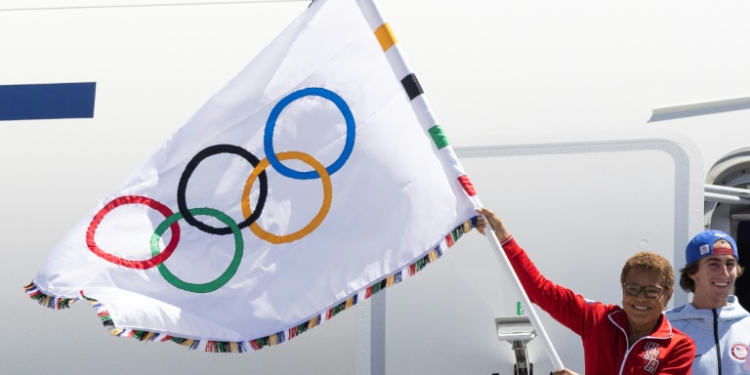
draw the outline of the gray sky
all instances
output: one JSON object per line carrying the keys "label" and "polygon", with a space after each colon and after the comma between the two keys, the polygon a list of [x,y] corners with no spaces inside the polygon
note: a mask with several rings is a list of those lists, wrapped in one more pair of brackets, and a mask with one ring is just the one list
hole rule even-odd
{"label": "gray sky", "polygon": [[[97,82],[96,118],[84,120],[25,121],[0,122],[0,213],[0,296],[5,303],[0,322],[0,374],[74,374],[152,372],[194,374],[212,372],[331,373],[350,374],[355,367],[355,314],[349,312],[282,346],[244,355],[211,355],[189,351],[173,344],[149,343],[110,337],[91,308],[81,301],[66,311],[51,311],[29,300],[21,288],[31,280],[53,247],[79,220],[173,133],[186,119],[307,6],[306,2],[60,10],[0,11],[0,85],[63,82]],[[493,2],[478,0],[379,0],[380,5],[452,145],[458,147],[502,142],[513,137],[551,139],[556,133],[587,134],[605,131],[659,131],[686,137],[697,145],[706,170],[723,154],[747,145],[748,110],[660,123],[647,123],[653,108],[750,96],[750,3],[738,0],[715,3],[688,1],[635,1],[613,4],[596,1]],[[458,290],[479,314],[495,314],[499,302],[486,292],[485,278],[475,281],[458,256],[438,262],[439,271],[462,280],[473,290]],[[490,362],[495,353],[509,349],[491,344],[459,359],[463,361]],[[414,290],[402,284],[392,294],[395,301],[406,301]],[[28,2],[5,0],[0,7],[28,6]],[[474,165],[477,174],[491,175],[497,172]],[[98,4],[135,4],[143,2],[112,1]],[[477,186],[489,194],[494,194],[492,186]],[[60,0],[48,4],[87,4]],[[450,327],[428,327],[432,330],[454,330]],[[495,361],[508,361],[508,353]],[[722,139],[716,135],[738,134]]]}

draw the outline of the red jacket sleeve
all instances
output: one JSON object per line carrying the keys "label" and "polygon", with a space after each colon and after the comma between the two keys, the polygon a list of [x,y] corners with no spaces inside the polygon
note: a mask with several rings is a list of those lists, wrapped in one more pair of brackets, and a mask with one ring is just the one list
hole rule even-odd
{"label": "red jacket sleeve", "polygon": [[514,240],[511,236],[502,246],[529,299],[549,314],[556,320],[580,336],[586,324],[589,311],[596,308],[586,302],[583,297],[566,288],[555,284],[542,275],[528,257],[525,251]]}

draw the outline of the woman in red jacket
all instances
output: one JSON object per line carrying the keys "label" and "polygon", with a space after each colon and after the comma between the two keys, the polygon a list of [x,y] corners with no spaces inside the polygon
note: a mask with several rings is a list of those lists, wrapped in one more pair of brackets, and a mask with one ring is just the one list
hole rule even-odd
{"label": "woman in red jacket", "polygon": [[[477,224],[478,231],[483,234],[488,221],[496,234],[531,302],[535,303],[559,322],[580,336],[583,342],[586,375],[640,374],[658,374],[683,375],[691,373],[691,366],[696,352],[694,341],[678,330],[673,329],[663,313],[673,293],[674,273],[671,264],[657,253],[641,252],[630,258],[623,267],[620,279],[622,286],[622,307],[588,302],[581,296],[544,278],[509,233],[497,215],[484,207],[476,211],[481,215]],[[555,374],[576,374],[568,369],[555,372]]]}

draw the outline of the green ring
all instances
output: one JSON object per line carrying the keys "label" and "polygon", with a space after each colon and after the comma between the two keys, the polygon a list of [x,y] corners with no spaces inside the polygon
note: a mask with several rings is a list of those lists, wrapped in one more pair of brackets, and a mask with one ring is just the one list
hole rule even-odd
{"label": "green ring", "polygon": [[[234,235],[235,243],[235,253],[231,262],[226,271],[215,280],[201,284],[188,283],[180,279],[170,272],[163,263],[157,265],[158,270],[167,282],[180,289],[196,293],[207,293],[215,291],[227,283],[235,274],[239,266],[243,253],[243,244],[242,235],[240,229],[232,218],[220,211],[209,208],[196,208],[187,210],[194,215],[200,215],[211,216],[216,218],[231,228]],[[182,214],[178,212],[165,219],[157,228],[151,238],[150,243],[153,257],[157,255],[162,251],[159,248],[159,240],[165,231],[174,223],[183,218]]]}

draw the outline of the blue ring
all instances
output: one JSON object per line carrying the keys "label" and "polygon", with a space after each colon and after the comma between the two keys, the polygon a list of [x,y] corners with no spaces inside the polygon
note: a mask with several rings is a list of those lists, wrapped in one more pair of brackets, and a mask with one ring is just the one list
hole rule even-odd
{"label": "blue ring", "polygon": [[297,171],[287,167],[282,164],[277,157],[273,145],[273,135],[276,122],[282,110],[288,105],[294,101],[306,96],[318,96],[329,100],[335,104],[342,114],[346,122],[347,130],[346,142],[342,153],[336,161],[326,168],[329,175],[333,175],[336,172],[344,165],[351,154],[353,149],[355,137],[355,122],[351,110],[344,100],[337,94],[329,90],[321,88],[307,88],[293,92],[279,101],[272,110],[266,124],[264,136],[264,146],[266,157],[275,170],[286,177],[303,180],[319,178],[320,177],[315,170],[304,172]]}

